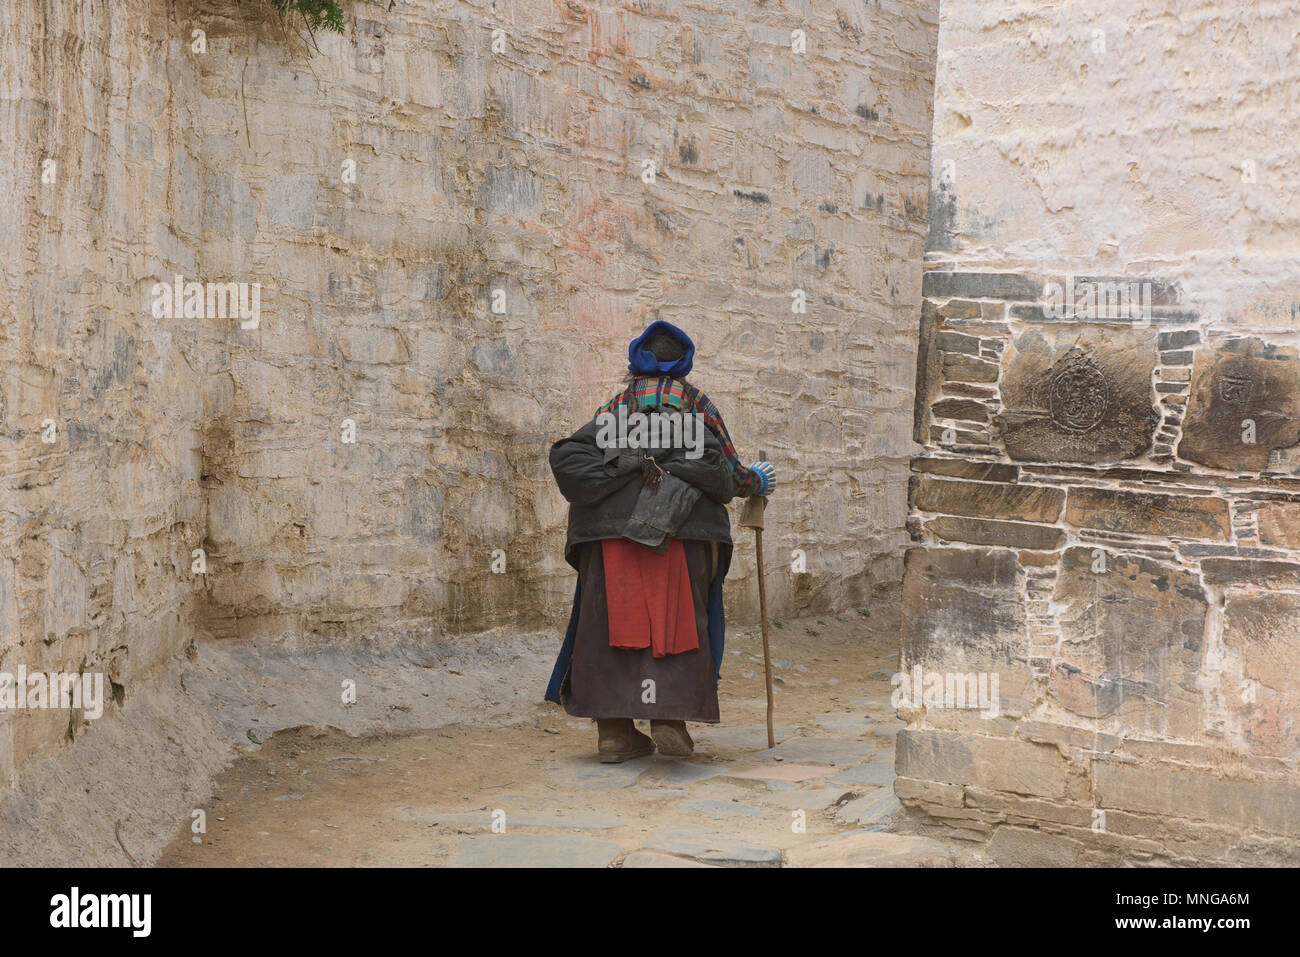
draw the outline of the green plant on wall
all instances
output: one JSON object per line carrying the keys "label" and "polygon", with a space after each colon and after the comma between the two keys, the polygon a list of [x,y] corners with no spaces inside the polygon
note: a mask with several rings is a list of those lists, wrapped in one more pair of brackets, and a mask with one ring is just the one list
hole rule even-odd
{"label": "green plant on wall", "polygon": [[309,31],[313,32],[318,29],[322,29],[341,34],[344,30],[342,8],[338,0],[270,0],[273,6],[284,16],[298,15],[302,17]]}

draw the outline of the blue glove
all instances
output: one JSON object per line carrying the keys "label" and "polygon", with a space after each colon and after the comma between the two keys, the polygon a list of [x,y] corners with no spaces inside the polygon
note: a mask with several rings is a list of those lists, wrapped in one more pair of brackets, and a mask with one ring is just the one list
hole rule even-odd
{"label": "blue glove", "polygon": [[760,487],[757,494],[764,495],[770,494],[775,484],[775,467],[769,462],[763,461],[759,461],[751,464],[750,469],[760,477]]}

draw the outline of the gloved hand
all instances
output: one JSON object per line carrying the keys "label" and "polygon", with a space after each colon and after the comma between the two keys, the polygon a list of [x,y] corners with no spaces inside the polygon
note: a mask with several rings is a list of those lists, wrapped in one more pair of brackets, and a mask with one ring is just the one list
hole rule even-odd
{"label": "gloved hand", "polygon": [[775,469],[772,463],[764,461],[756,461],[750,467],[751,471],[755,472],[760,478],[760,487],[757,494],[764,495],[769,495],[775,485]]}

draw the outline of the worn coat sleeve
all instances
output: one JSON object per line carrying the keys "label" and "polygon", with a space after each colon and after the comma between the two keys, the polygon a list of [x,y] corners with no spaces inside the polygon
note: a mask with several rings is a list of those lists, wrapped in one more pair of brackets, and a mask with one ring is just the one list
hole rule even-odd
{"label": "worn coat sleeve", "polygon": [[594,423],[589,423],[567,438],[554,443],[549,453],[549,462],[558,486],[565,499],[572,504],[587,506],[597,503],[634,479],[639,479],[640,467],[637,457],[623,453],[606,462],[606,453],[596,443],[597,428]]}
{"label": "worn coat sleeve", "polygon": [[711,429],[703,428],[704,438],[703,453],[699,458],[691,459],[681,450],[674,450],[670,460],[665,467],[666,471],[699,489],[712,500],[720,504],[728,503],[737,493],[731,469],[723,451],[721,442]]}

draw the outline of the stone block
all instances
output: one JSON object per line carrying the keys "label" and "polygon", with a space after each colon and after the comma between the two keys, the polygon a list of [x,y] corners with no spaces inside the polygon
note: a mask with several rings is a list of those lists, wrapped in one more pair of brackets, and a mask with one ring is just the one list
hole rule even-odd
{"label": "stone block", "polygon": [[939,332],[935,338],[935,346],[945,353],[978,356],[980,352],[980,338],[953,332]]}
{"label": "stone block", "polygon": [[[1087,276],[1073,276],[1076,288],[1084,286],[1098,287],[1123,285],[1131,288],[1135,285],[1141,287],[1140,295],[1133,297],[1135,306],[1139,298],[1145,302],[1149,298],[1149,304],[1154,307],[1178,306],[1182,301],[1180,284],[1175,281],[1160,280],[1146,277]],[[1104,289],[1097,292],[1099,306],[1105,306],[1107,293]],[[1076,302],[1080,298],[1076,293]]]}
{"label": "stone block", "polygon": [[978,544],[1053,551],[1065,543],[1065,533],[1056,527],[1015,522],[1008,522],[969,518],[941,517],[925,523],[924,528],[943,540]]}
{"label": "stone block", "polygon": [[1098,732],[1092,729],[1056,724],[1045,721],[1021,721],[1016,728],[1019,736],[1031,741],[1054,744],[1064,747],[1090,751],[1100,751],[1109,752],[1117,750],[1123,742],[1118,735]]}
{"label": "stone block", "polygon": [[978,383],[991,383],[998,381],[999,371],[999,364],[966,355],[949,353],[942,356],[942,379]]}
{"label": "stone block", "polygon": [[1287,503],[1272,502],[1263,504],[1255,511],[1260,541],[1265,544],[1300,550],[1300,503]]}
{"label": "stone block", "polygon": [[996,391],[995,386],[957,382],[944,382],[941,391],[945,397],[973,398],[990,400],[996,398]]}
{"label": "stone block", "polygon": [[1202,340],[1199,331],[1193,330],[1179,330],[1167,332],[1161,332],[1158,337],[1158,348],[1162,350],[1179,349],[1198,344]]}
{"label": "stone block", "polygon": [[928,270],[923,275],[923,285],[922,294],[927,297],[941,298],[958,297],[973,299],[992,299],[1028,301],[1036,301],[1042,297],[1043,285],[1039,278],[1015,273],[947,271]]}
{"label": "stone block", "polygon": [[1300,757],[1300,722],[1295,718],[1300,710],[1300,643],[1296,639],[1296,623],[1300,621],[1300,595],[1279,593],[1233,597],[1226,604],[1222,638],[1224,649],[1241,664],[1240,678],[1224,676],[1223,701],[1229,712],[1242,726],[1245,739],[1252,752],[1295,760]]}
{"label": "stone block", "polygon": [[924,477],[918,482],[914,505],[920,511],[975,517],[1045,523],[1055,522],[1060,515],[1065,493],[1062,489],[1045,486],[1017,485],[952,481]]}
{"label": "stone block", "polygon": [[933,303],[926,299],[922,305],[922,312],[919,325],[918,345],[913,410],[913,438],[919,444],[926,445],[928,441],[929,409],[938,392],[941,379],[941,369],[944,357],[934,343],[939,319]]}
{"label": "stone block", "polygon": [[1300,564],[1277,561],[1266,561],[1254,559],[1207,558],[1200,564],[1206,583],[1216,585],[1232,585],[1296,589],[1300,588]]}
{"label": "stone block", "polygon": [[938,314],[946,319],[977,319],[981,317],[981,303],[976,301],[961,299],[951,299],[938,309]]}
{"label": "stone block", "polygon": [[1015,823],[1045,822],[1087,828],[1091,826],[1093,821],[1092,808],[1073,804],[1067,804],[993,791],[977,787],[966,787],[964,791],[965,806],[979,809]]}
{"label": "stone block", "polygon": [[1019,470],[1018,466],[999,463],[981,462],[952,458],[927,457],[911,459],[912,471],[985,481],[1014,483],[1018,480]]}
{"label": "stone block", "polygon": [[1195,735],[1200,733],[1203,696],[1196,684],[1201,665],[1207,606],[1199,581],[1193,572],[1145,557],[1072,546],[1064,554],[1052,602],[1061,608],[1058,619],[1063,641],[1049,683],[1049,696],[1062,707],[1085,718],[1124,717],[1126,730]]}
{"label": "stone block", "polygon": [[1148,451],[1160,417],[1151,402],[1150,385],[1156,363],[1155,332],[1151,330],[1126,330],[1122,334],[1090,326],[1065,330],[1031,330],[1017,337],[1004,356],[1006,371],[1000,387],[1004,412],[997,416],[1007,454],[1017,460],[1096,464],[1122,461]]}
{"label": "stone block", "polygon": [[1137,766],[1099,759],[1093,762],[1092,775],[1100,806],[1135,813],[1147,813],[1173,819],[1184,818],[1300,837],[1300,786],[1284,780],[1229,779],[1221,770],[1199,772],[1171,766]]}
{"label": "stone block", "polygon": [[1231,519],[1227,500],[1219,496],[1180,496],[1087,487],[1073,487],[1069,491],[1065,512],[1066,522],[1077,527],[1132,534],[1168,537],[1226,540],[1231,537]]}
{"label": "stone block", "polygon": [[953,785],[896,776],[894,780],[894,793],[904,805],[914,802],[954,808],[958,808],[964,806],[964,788],[959,785]]}
{"label": "stone block", "polygon": [[1055,747],[1006,738],[906,729],[898,734],[898,778],[909,778],[952,785],[979,786],[987,789],[1044,798],[1060,799],[1065,797],[1071,772],[1067,763]]}
{"label": "stone block", "polygon": [[989,841],[987,850],[990,857],[1003,866],[1028,867],[1069,867],[1076,866],[1084,846],[1080,841],[1061,834],[1032,828],[1005,826],[998,827]]}
{"label": "stone block", "polygon": [[929,444],[947,449],[961,451],[969,447],[988,447],[991,436],[986,429],[974,429],[956,428],[951,431],[944,427],[936,425],[931,427],[929,437]]}
{"label": "stone block", "polygon": [[1025,611],[1019,588],[1022,573],[1014,551],[977,548],[912,548],[906,553],[903,592],[904,636],[904,657],[909,666],[920,663],[928,669],[967,671],[983,665],[1011,661],[1022,649]]}
{"label": "stone block", "polygon": [[984,423],[989,421],[990,417],[988,407],[982,403],[968,399],[946,398],[936,402],[930,410],[935,418],[967,421]]}
{"label": "stone block", "polygon": [[1183,458],[1207,466],[1242,472],[1252,472],[1267,468],[1272,451],[1300,444],[1300,355],[1295,348],[1274,345],[1257,338],[1221,340],[1199,349],[1178,454]]}

